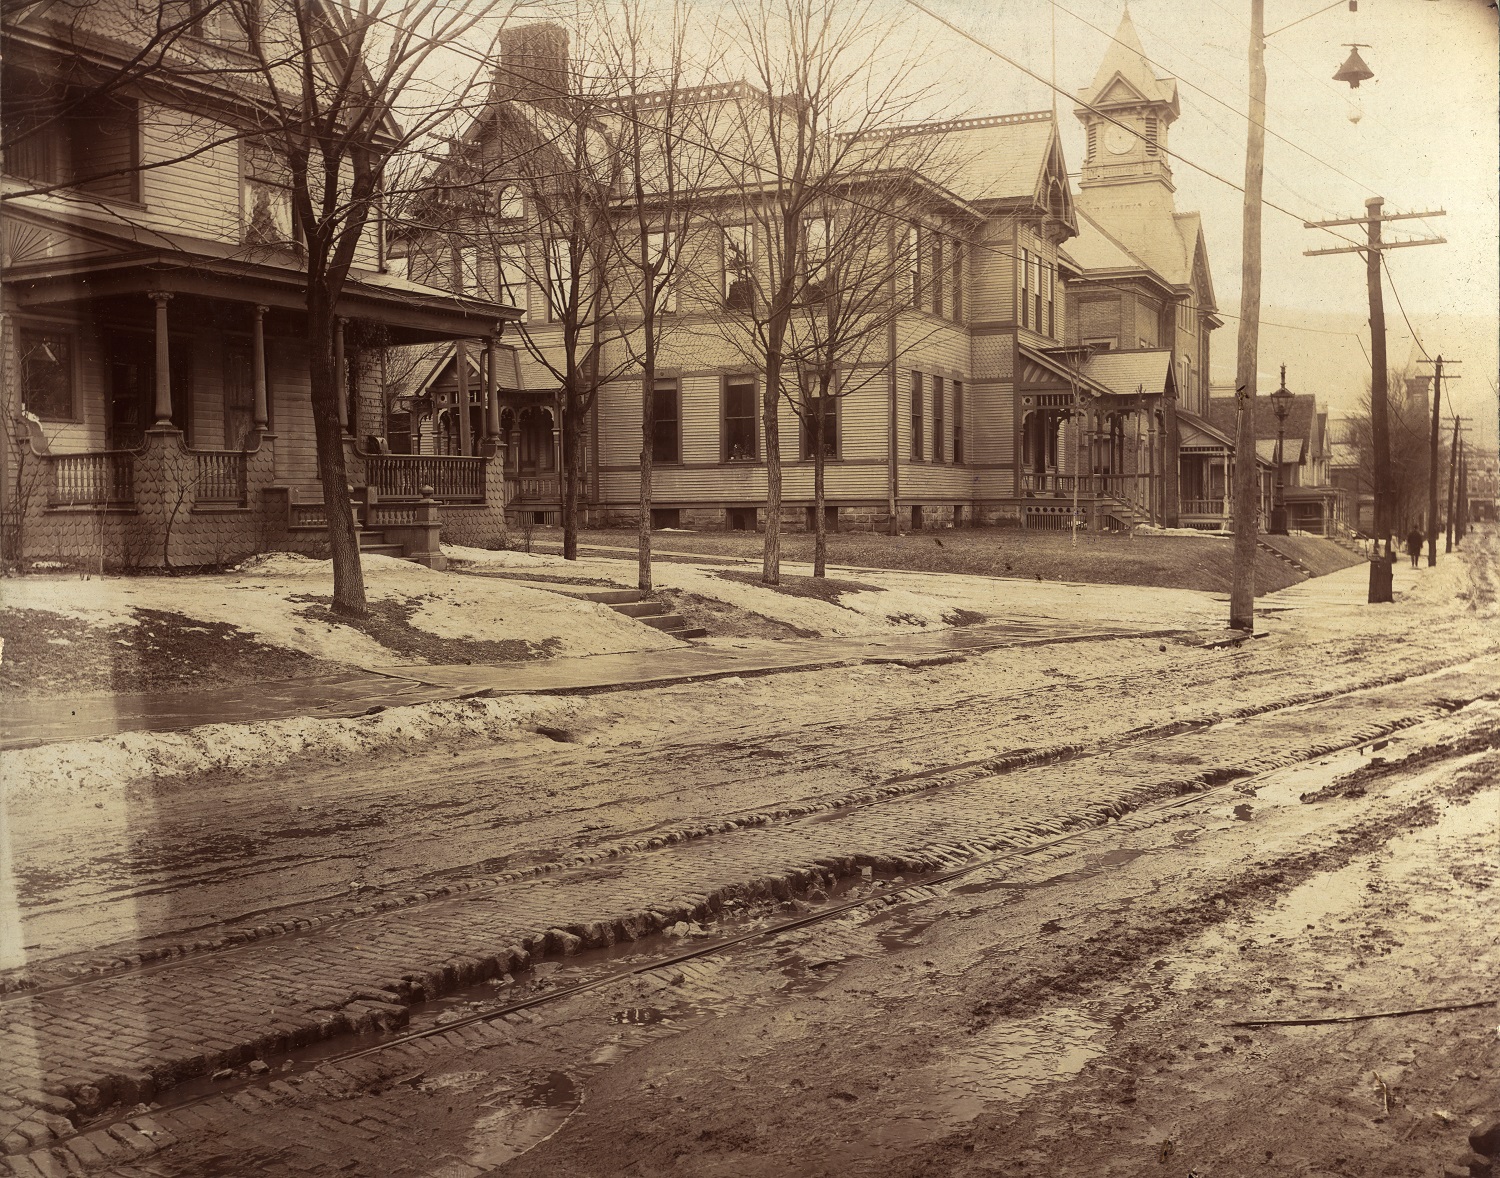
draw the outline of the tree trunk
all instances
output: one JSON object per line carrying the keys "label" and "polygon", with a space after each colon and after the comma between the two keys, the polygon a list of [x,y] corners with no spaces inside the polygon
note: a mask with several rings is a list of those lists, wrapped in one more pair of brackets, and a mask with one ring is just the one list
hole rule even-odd
{"label": "tree trunk", "polygon": [[643,367],[642,445],[640,457],[640,473],[638,547],[638,588],[645,593],[652,590],[652,575],[651,530],[654,427],[654,361],[649,357]]}
{"label": "tree trunk", "polygon": [[813,575],[820,578],[826,576],[826,560],[827,550],[825,512],[824,398],[820,397],[814,415],[814,568]]}
{"label": "tree trunk", "polygon": [[579,396],[571,385],[565,389],[562,410],[562,465],[563,469],[562,504],[563,528],[563,557],[567,560],[577,560],[578,537],[577,514],[579,488],[578,469],[578,443],[580,436],[578,417]]}
{"label": "tree trunk", "polygon": [[350,616],[365,616],[367,608],[358,537],[351,506],[344,446],[344,434],[339,421],[340,374],[335,361],[333,336],[335,328],[332,306],[315,283],[309,283],[307,331],[309,354],[309,371],[318,471],[323,493],[334,584],[333,612]]}
{"label": "tree trunk", "polygon": [[763,556],[763,583],[767,585],[779,585],[779,537],[782,485],[778,419],[781,376],[781,357],[775,354],[768,355],[765,375],[766,385],[763,398],[763,414],[766,437],[767,504]]}

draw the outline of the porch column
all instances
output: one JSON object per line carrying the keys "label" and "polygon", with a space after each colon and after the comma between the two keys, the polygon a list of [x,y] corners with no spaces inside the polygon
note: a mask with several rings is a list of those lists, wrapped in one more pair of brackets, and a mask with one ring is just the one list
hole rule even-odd
{"label": "porch column", "polygon": [[335,368],[334,383],[338,409],[338,418],[341,431],[347,433],[349,425],[344,333],[346,319],[336,318],[334,340],[334,364]]}
{"label": "porch column", "polygon": [[1153,522],[1158,520],[1158,433],[1155,410],[1148,410],[1147,429],[1147,445],[1148,477],[1147,492],[1148,512]]}
{"label": "porch column", "polygon": [[1225,454],[1220,457],[1220,463],[1223,470],[1223,482],[1221,490],[1221,497],[1222,501],[1221,510],[1222,518],[1227,521],[1231,517],[1230,496],[1233,474],[1233,464],[1229,455]]}
{"label": "porch column", "polygon": [[253,309],[252,332],[252,371],[254,402],[254,427],[261,432],[269,429],[269,414],[265,359],[263,318],[269,307],[257,304]]}
{"label": "porch column", "polygon": [[463,455],[472,455],[469,383],[467,344],[463,339],[455,342],[455,354],[456,399],[459,431],[459,452]]}
{"label": "porch column", "polygon": [[150,292],[149,297],[155,302],[155,352],[154,409],[155,425],[159,427],[171,427],[173,411],[171,395],[169,331],[167,305],[173,295],[165,292]]}
{"label": "porch column", "polygon": [[487,372],[487,435],[497,444],[502,445],[500,407],[498,395],[499,377],[499,337],[491,335],[488,339]]}

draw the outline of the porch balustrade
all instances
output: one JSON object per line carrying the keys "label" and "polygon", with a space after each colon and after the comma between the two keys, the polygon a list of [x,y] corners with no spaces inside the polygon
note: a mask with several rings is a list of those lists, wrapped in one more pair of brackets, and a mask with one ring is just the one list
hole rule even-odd
{"label": "porch balustrade", "polygon": [[126,506],[134,503],[134,451],[105,451],[91,453],[48,456],[45,460],[51,464],[52,476],[49,500],[50,506]]}
{"label": "porch balustrade", "polygon": [[1199,516],[1212,516],[1219,517],[1227,514],[1223,498],[1191,498],[1182,500],[1180,510],[1182,515]]}
{"label": "porch balustrade", "polygon": [[247,466],[245,453],[232,451],[192,451],[198,469],[195,496],[198,503],[244,505],[247,497]]}
{"label": "porch balustrade", "polygon": [[558,479],[554,477],[521,476],[511,480],[514,484],[514,492],[512,497],[513,501],[529,501],[556,500],[560,492],[560,484]]}
{"label": "porch balustrade", "polygon": [[1074,475],[1051,472],[1023,472],[1021,485],[1022,492],[1057,497],[1070,497],[1074,492],[1076,482],[1078,494],[1085,498],[1104,496],[1126,502],[1145,505],[1151,476],[1136,474],[1098,474]]}
{"label": "porch balustrade", "polygon": [[368,483],[377,490],[382,499],[421,499],[423,487],[432,486],[434,499],[444,502],[483,502],[486,497],[486,473],[490,460],[484,457],[415,455],[371,455],[364,458]]}

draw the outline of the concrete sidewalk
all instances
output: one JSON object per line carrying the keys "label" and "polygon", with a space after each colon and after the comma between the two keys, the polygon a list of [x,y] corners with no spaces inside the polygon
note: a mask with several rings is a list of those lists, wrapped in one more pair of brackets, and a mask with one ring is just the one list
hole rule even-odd
{"label": "concrete sidewalk", "polygon": [[917,634],[872,638],[833,638],[751,642],[729,647],[697,646],[518,663],[378,666],[344,674],[246,684],[226,689],[10,701],[0,725],[0,749],[96,738],[134,731],[175,731],[213,723],[246,723],[303,717],[323,719],[355,717],[380,710],[472,695],[546,694],[658,685],[678,681],[799,670],[848,662],[927,660],[988,649],[1095,639],[1181,635],[1187,631],[1029,619]]}

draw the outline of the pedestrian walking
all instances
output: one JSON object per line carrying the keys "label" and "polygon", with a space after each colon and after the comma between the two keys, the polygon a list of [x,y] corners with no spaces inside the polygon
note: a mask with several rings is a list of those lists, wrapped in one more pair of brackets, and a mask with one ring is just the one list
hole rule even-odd
{"label": "pedestrian walking", "polygon": [[1422,530],[1414,525],[1406,538],[1406,548],[1411,560],[1411,567],[1418,568],[1418,560],[1425,538]]}

